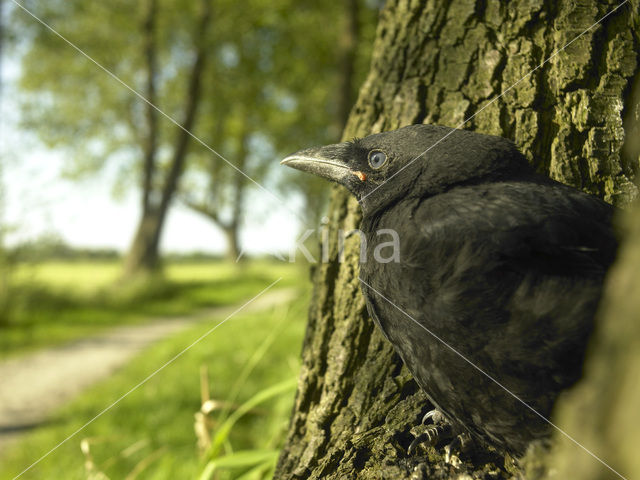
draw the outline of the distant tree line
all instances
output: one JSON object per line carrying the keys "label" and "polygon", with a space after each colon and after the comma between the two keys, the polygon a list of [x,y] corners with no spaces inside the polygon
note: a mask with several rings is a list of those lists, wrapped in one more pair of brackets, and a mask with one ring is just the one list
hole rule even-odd
{"label": "distant tree line", "polygon": [[117,249],[109,248],[80,248],[72,247],[57,235],[45,235],[36,239],[19,243],[11,247],[6,247],[7,255],[17,261],[25,261],[29,262],[51,260],[115,260],[119,259],[123,256]]}
{"label": "distant tree line", "polygon": [[[44,235],[36,239],[19,243],[13,246],[4,248],[4,257],[14,262],[37,262],[54,260],[67,261],[118,261],[123,259],[123,253],[116,248],[107,248],[75,247],[70,245],[57,235]],[[180,253],[171,252],[164,255],[163,260],[170,262],[195,261],[223,261],[225,255],[198,251]]]}

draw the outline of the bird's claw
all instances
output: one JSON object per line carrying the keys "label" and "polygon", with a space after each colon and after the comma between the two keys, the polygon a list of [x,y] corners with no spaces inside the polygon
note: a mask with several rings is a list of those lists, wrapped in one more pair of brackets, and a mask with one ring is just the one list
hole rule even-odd
{"label": "bird's claw", "polygon": [[423,417],[421,422],[423,425],[428,423],[429,421],[435,425],[440,425],[438,424],[446,423],[446,420],[443,414],[438,409],[433,409],[426,413]]}

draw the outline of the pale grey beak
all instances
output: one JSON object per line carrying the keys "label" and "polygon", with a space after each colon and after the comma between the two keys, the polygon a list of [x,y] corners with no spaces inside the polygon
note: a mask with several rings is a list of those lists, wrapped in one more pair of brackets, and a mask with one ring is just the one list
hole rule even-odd
{"label": "pale grey beak", "polygon": [[315,147],[302,150],[288,156],[280,162],[282,164],[341,184],[345,184],[346,179],[351,175],[351,171],[348,165],[340,157],[344,157],[345,144],[336,144],[320,147]]}

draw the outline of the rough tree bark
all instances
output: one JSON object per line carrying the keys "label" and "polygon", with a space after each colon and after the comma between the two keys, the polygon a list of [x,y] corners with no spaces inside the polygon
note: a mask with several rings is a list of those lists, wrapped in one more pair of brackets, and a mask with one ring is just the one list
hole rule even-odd
{"label": "rough tree bark", "polygon": [[[125,262],[125,276],[133,276],[141,272],[152,272],[159,268],[159,242],[166,217],[184,167],[190,137],[200,101],[201,83],[207,57],[206,37],[211,15],[211,0],[202,0],[200,19],[195,35],[196,48],[195,57],[190,73],[186,92],[184,116],[181,123],[182,127],[177,133],[172,158],[160,189],[154,189],[154,174],[156,170],[157,116],[156,111],[150,105],[147,110],[148,134],[143,170],[142,214],[131,246]],[[157,5],[155,0],[150,0],[149,9],[144,26],[147,39],[145,50],[148,71],[147,94],[152,94],[151,103],[155,95],[156,62],[155,57],[154,34]]]}
{"label": "rough tree bark", "polygon": [[[576,40],[546,64],[516,84],[525,75],[615,7],[621,2],[516,0],[508,3],[465,0],[389,0],[381,14],[370,72],[343,135],[346,139],[420,122],[456,126],[477,113],[463,128],[512,138],[541,172],[600,196],[617,205],[627,204],[639,191],[632,182],[639,158],[623,152],[626,117],[631,110],[631,86],[639,71],[638,3],[628,3]],[[344,263],[338,261],[337,231],[358,228],[360,208],[341,188],[332,192],[330,261],[317,267],[307,332],[302,352],[303,364],[286,444],[276,470],[275,479],[320,478],[396,479],[407,478],[453,478],[466,472],[473,478],[508,478],[515,472],[505,470],[502,458],[481,452],[458,468],[446,463],[434,448],[408,457],[407,448],[412,438],[410,431],[430,406],[388,343],[368,318],[357,280],[358,235],[347,238]],[[498,101],[490,100],[509,89]]]}

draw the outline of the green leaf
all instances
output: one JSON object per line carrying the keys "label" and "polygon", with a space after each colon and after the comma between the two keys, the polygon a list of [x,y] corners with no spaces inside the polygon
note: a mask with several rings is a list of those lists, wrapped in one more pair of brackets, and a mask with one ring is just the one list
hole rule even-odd
{"label": "green leaf", "polygon": [[269,465],[273,464],[277,459],[279,454],[279,450],[244,450],[212,460],[208,462],[198,480],[209,480],[215,472],[221,469],[236,469],[253,467],[257,465],[262,469]]}
{"label": "green leaf", "polygon": [[261,464],[253,468],[239,476],[234,480],[260,480],[264,478],[272,478],[274,473],[277,462],[278,456]]}
{"label": "green leaf", "polygon": [[258,405],[270,399],[295,390],[297,383],[297,378],[291,378],[260,391],[244,403],[234,412],[230,416],[220,427],[216,432],[209,449],[208,456],[213,459],[218,456],[224,443],[228,437],[235,423],[243,416]]}

